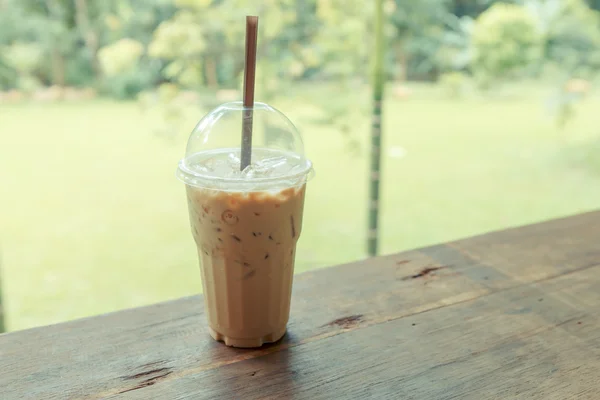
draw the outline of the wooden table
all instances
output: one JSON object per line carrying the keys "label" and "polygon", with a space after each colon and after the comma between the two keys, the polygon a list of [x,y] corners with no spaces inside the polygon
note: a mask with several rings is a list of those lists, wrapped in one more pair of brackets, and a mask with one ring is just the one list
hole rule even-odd
{"label": "wooden table", "polygon": [[201,297],[193,297],[62,324],[0,335],[0,399],[253,399],[257,398],[292,399],[600,399],[600,211],[467,239],[298,275],[296,279],[289,333],[281,343],[257,350],[236,350],[212,341],[207,332]]}

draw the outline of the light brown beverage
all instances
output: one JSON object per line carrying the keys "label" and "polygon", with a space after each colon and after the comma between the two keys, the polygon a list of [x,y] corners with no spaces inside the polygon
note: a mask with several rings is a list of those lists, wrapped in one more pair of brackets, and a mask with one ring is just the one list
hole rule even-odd
{"label": "light brown beverage", "polygon": [[259,191],[241,192],[186,186],[191,227],[200,259],[206,311],[211,335],[215,339],[235,347],[256,347],[279,340],[285,333],[289,315],[296,245],[301,232],[305,189],[305,184],[276,191]]}
{"label": "light brown beverage", "polygon": [[[289,316],[296,244],[301,234],[304,199],[307,182],[315,175],[312,163],[305,155],[302,136],[287,117],[269,105],[257,102],[251,107],[245,107],[241,101],[220,105],[201,119],[189,136],[184,158],[178,162],[177,176],[186,186],[191,226],[200,260],[207,318],[211,335],[216,339],[236,347],[258,347],[266,343],[277,341],[284,335]],[[239,126],[247,128],[250,120],[253,125],[251,138],[245,131],[241,142]]]}

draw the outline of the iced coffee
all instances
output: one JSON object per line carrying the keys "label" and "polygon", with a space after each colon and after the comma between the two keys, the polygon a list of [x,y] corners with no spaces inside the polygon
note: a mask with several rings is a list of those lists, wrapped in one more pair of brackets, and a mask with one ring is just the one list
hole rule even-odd
{"label": "iced coffee", "polygon": [[211,335],[217,340],[236,347],[256,347],[279,340],[285,333],[289,315],[296,245],[301,233],[306,181],[306,160],[292,153],[277,150],[257,149],[253,150],[253,164],[243,171],[239,171],[239,151],[235,149],[201,152],[189,157],[189,165],[203,174],[205,180],[194,185],[190,182],[186,187],[191,228],[200,260],[206,311]]}
{"label": "iced coffee", "polygon": [[263,103],[254,103],[253,114],[255,129],[250,163],[244,166],[239,135],[240,121],[246,108],[239,103],[227,103],[212,111],[201,120],[190,136],[185,157],[180,161],[177,175],[186,185],[190,224],[199,257],[206,311],[210,333],[215,339],[236,347],[256,347],[279,340],[284,334],[289,317],[296,245],[301,233],[306,183],[312,174],[312,164],[305,156],[301,137],[291,122],[278,111]]}
{"label": "iced coffee", "polygon": [[258,347],[263,344],[279,340],[285,332],[289,314],[296,243],[301,232],[305,185],[274,192],[231,192],[191,188],[187,189],[192,232],[197,245],[201,267],[206,309],[211,334],[215,339],[236,347]]}

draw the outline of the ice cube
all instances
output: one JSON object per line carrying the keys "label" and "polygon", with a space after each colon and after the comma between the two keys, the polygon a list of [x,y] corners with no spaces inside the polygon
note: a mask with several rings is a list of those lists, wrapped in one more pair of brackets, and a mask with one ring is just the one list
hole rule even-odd
{"label": "ice cube", "polygon": [[227,178],[234,178],[240,175],[239,167],[239,163],[234,163],[228,158],[215,158],[213,165],[213,175],[218,177]]}
{"label": "ice cube", "polygon": [[271,168],[264,166],[260,161],[256,163],[253,163],[247,167],[242,172],[242,176],[247,179],[260,178],[267,178],[271,176],[274,170]]}
{"label": "ice cube", "polygon": [[238,165],[239,168],[240,161],[241,163],[240,156],[237,154],[232,152],[228,154],[227,158],[231,165]]}
{"label": "ice cube", "polygon": [[251,179],[254,178],[257,172],[254,164],[250,164],[252,165],[248,165],[242,172],[241,170],[241,176],[247,179]]}
{"label": "ice cube", "polygon": [[284,156],[279,156],[275,157],[271,157],[260,160],[256,163],[261,167],[267,169],[275,169],[278,167],[285,165],[287,162],[287,158]]}
{"label": "ice cube", "polygon": [[197,163],[191,166],[193,170],[201,174],[206,175],[212,172],[213,172],[213,168],[209,165]]}

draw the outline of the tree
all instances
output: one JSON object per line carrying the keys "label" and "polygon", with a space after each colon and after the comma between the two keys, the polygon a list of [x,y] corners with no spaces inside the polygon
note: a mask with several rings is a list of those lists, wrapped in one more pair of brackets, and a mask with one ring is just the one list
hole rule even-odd
{"label": "tree", "polygon": [[391,39],[391,51],[394,59],[394,63],[399,69],[395,75],[401,80],[406,80],[411,75],[419,77],[431,77],[435,72],[436,67],[434,57],[439,47],[450,16],[450,0],[422,0],[416,1],[394,0],[390,8],[391,12],[389,17],[394,30],[394,35]]}
{"label": "tree", "polygon": [[245,15],[255,14],[260,16],[258,60],[260,64],[258,71],[259,91],[265,91],[268,98],[276,91],[271,87],[274,81],[302,77],[306,69],[302,45],[308,35],[307,26],[311,23],[305,20],[306,12],[298,13],[298,2],[291,0],[279,0],[255,2],[250,0],[224,0],[219,2],[182,0],[175,0],[180,8],[171,19],[162,22],[156,31],[152,42],[149,47],[149,54],[154,57],[165,60],[168,64],[164,70],[165,78],[186,87],[197,87],[203,84],[214,89],[221,87],[238,87],[243,66],[244,20]]}
{"label": "tree", "polygon": [[41,59],[38,56],[40,45],[36,44],[36,40],[39,36],[38,21],[34,18],[27,18],[26,11],[22,3],[17,0],[4,0],[0,5],[0,89],[14,88],[27,81],[33,79],[38,72],[40,65],[36,61]]}
{"label": "tree", "polygon": [[49,60],[44,69],[38,73],[42,82],[63,86],[67,84],[67,68],[68,60],[73,53],[78,37],[75,21],[75,8],[73,2],[65,0],[24,0],[19,3],[28,19],[34,26],[33,30],[36,42],[40,44],[44,50],[44,58]]}
{"label": "tree", "polygon": [[363,2],[355,0],[318,0],[316,4],[316,16],[319,26],[315,33],[314,42],[307,46],[308,52],[312,50],[313,66],[318,68],[318,76],[322,79],[344,80],[353,77],[368,76],[369,43],[367,34],[369,30],[368,22],[373,14],[373,9]]}
{"label": "tree", "polygon": [[583,0],[548,0],[543,2],[539,0],[530,0],[525,3],[529,11],[536,17],[542,37],[544,61],[551,63],[570,75],[575,75],[582,78],[591,78],[600,68],[600,13],[589,8]]}
{"label": "tree", "polygon": [[353,128],[355,121],[354,116],[367,117],[369,113],[369,98],[360,95],[369,79],[369,67],[372,60],[371,53],[374,9],[373,2],[364,2],[360,0],[317,0],[315,10],[316,24],[315,35],[311,42],[305,44],[303,48],[306,59],[310,61],[310,79],[326,82],[330,90],[345,94],[332,101],[326,96],[316,95],[311,99],[320,111],[318,123],[332,127],[343,136],[345,148],[356,156],[360,151],[360,141]]}
{"label": "tree", "polygon": [[[0,0],[0,87],[12,87],[16,83],[35,80],[45,85],[94,86],[98,85],[108,90],[109,94],[121,94],[120,86],[149,86],[158,83],[160,65],[155,65],[156,61],[141,57],[137,72],[106,78],[103,73],[98,56],[100,49],[124,38],[130,38],[146,45],[150,39],[155,28],[162,20],[171,16],[175,9],[171,0],[105,0],[101,1],[79,0]],[[17,74],[24,75],[15,69],[5,55],[11,46],[35,46],[42,51],[44,61],[30,73],[32,79],[17,79]]]}
{"label": "tree", "polygon": [[125,38],[104,47],[99,51],[98,58],[103,70],[107,76],[114,76],[126,73],[131,72],[138,63],[144,52],[144,48],[142,44],[134,39]]}
{"label": "tree", "polygon": [[469,16],[457,17],[453,15],[448,18],[447,30],[443,34],[440,47],[438,49],[434,59],[439,68],[443,71],[466,71],[470,68],[473,61],[474,52],[472,42],[472,37],[475,24],[474,20]]}
{"label": "tree", "polygon": [[583,99],[589,85],[588,81],[595,79],[600,72],[600,13],[589,8],[583,0],[527,0],[525,4],[529,12],[536,17],[538,29],[541,33],[543,46],[543,56],[540,61],[540,68],[552,74],[552,78],[557,82],[557,89],[555,94],[548,100],[556,116],[556,121],[559,128],[565,128],[569,121],[574,117],[576,110],[576,104]]}
{"label": "tree", "polygon": [[41,85],[35,74],[43,64],[43,49],[37,43],[26,43],[16,42],[11,45],[5,47],[5,53],[8,65],[16,71],[17,79],[17,87],[25,91],[30,92],[36,89]]}
{"label": "tree", "polygon": [[450,9],[452,14],[459,18],[465,17],[476,18],[492,4],[497,0],[452,0],[451,2]]}
{"label": "tree", "polygon": [[489,87],[493,82],[520,75],[529,67],[538,62],[542,55],[542,38],[537,28],[535,18],[522,6],[510,4],[496,3],[477,18],[473,32],[472,41],[474,50],[472,68],[475,75],[482,87]]}
{"label": "tree", "polygon": [[[100,38],[103,45],[98,51],[100,64],[105,68],[118,67],[107,75],[103,75],[99,83],[104,92],[119,98],[134,98],[143,90],[152,89],[164,80],[162,73],[164,65],[161,61],[149,56],[146,51],[146,47],[151,43],[154,32],[163,21],[168,20],[174,15],[177,9],[171,0],[112,0],[106,3],[94,2],[95,7],[105,6],[101,11],[100,27]],[[116,66],[121,63],[121,67]]]}
{"label": "tree", "polygon": [[588,4],[590,8],[596,11],[600,11],[600,0],[587,0],[587,4]]}
{"label": "tree", "polygon": [[[259,30],[256,98],[260,101],[270,102],[274,97],[287,92],[288,84],[309,74],[317,59],[315,52],[305,47],[311,40],[317,25],[314,20],[315,0],[296,1],[292,0],[265,0],[258,2],[250,0],[231,0],[213,1],[175,0],[179,9],[173,16],[159,25],[148,48],[149,55],[166,64],[162,71],[166,86],[159,99],[167,114],[171,116],[177,114],[171,104],[177,101],[177,89],[201,90],[206,87],[211,90],[239,88],[244,64],[245,15],[259,14]],[[215,107],[215,95],[203,97],[204,106]],[[277,135],[276,130],[265,127],[266,135]],[[176,117],[169,117],[175,124]]]}
{"label": "tree", "polygon": [[103,9],[97,6],[107,5],[107,2],[95,2],[88,5],[88,0],[74,0],[75,10],[75,15],[76,27],[80,36],[85,44],[91,67],[97,79],[100,78],[102,73],[99,63],[98,56],[98,52],[100,45],[100,25],[96,21],[102,21],[101,17]]}

